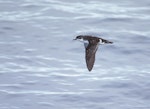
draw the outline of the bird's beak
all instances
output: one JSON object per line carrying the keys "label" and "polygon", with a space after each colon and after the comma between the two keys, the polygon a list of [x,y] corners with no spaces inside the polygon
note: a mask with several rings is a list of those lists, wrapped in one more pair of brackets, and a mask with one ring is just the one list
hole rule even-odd
{"label": "bird's beak", "polygon": [[76,40],[78,39],[74,39],[72,40]]}

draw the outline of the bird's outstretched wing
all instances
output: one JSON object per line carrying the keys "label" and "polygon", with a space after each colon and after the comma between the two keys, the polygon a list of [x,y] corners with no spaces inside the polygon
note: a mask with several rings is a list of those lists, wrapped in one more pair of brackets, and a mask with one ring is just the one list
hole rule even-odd
{"label": "bird's outstretched wing", "polygon": [[96,44],[88,44],[88,46],[86,48],[85,59],[86,57],[86,64],[89,71],[91,71],[93,67],[95,60],[95,55],[98,48],[98,43]]}

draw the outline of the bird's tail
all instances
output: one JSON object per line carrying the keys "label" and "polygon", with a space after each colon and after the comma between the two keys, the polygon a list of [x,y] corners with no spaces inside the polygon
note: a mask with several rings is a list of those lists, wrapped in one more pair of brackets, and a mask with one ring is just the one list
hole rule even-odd
{"label": "bird's tail", "polygon": [[102,40],[103,42],[107,44],[112,44],[113,42],[103,39]]}

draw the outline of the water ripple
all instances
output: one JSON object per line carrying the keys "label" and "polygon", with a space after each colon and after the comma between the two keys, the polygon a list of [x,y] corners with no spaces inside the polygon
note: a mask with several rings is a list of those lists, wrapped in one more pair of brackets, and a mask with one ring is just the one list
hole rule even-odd
{"label": "water ripple", "polygon": [[[90,18],[100,18],[102,19],[109,18],[109,17],[118,19],[119,18],[127,19],[131,18],[132,19],[136,19],[149,20],[150,16],[150,15],[146,14],[141,15],[142,12],[148,11],[149,9],[149,7],[126,7],[113,4],[100,2],[96,1],[87,2],[86,4],[84,3],[78,3],[80,2],[75,3],[63,2],[59,1],[50,3],[44,2],[46,3],[42,2],[38,3],[39,2],[33,2],[32,0],[32,2],[21,4],[21,7],[30,6],[40,6],[38,10],[38,11],[23,10],[7,12],[1,12],[0,15],[0,20],[9,20],[13,21],[18,20],[23,21],[30,20],[43,19],[60,20],[67,19],[69,20],[70,18],[63,16],[65,17],[54,15],[56,16],[48,15],[43,14],[48,12],[47,11],[53,10],[57,12],[58,11],[64,12],[69,14],[70,13],[76,14],[80,14],[80,16],[75,16],[74,19]],[[100,12],[101,12],[101,14],[97,13]],[[106,9],[107,7],[107,11]],[[139,13],[140,11],[141,13]],[[111,12],[111,15],[110,14]]]}
{"label": "water ripple", "polygon": [[15,91],[1,90],[0,91],[1,93],[5,93],[11,95],[20,95],[29,94],[33,95],[32,94],[41,96],[39,95],[79,95],[87,93],[85,92],[66,92],[68,91],[64,92],[57,92],[43,91],[27,91],[29,90],[25,91],[17,91],[19,92]]}

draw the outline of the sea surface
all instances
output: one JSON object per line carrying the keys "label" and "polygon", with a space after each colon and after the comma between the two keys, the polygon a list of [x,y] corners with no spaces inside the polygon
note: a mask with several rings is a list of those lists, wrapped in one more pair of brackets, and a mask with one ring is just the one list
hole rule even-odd
{"label": "sea surface", "polygon": [[[150,109],[150,0],[0,0],[0,109]],[[90,73],[86,68],[85,59],[85,52],[83,43],[73,40],[76,36],[82,34],[95,35],[114,42],[112,45],[100,45],[96,55],[96,61],[93,69]]]}

